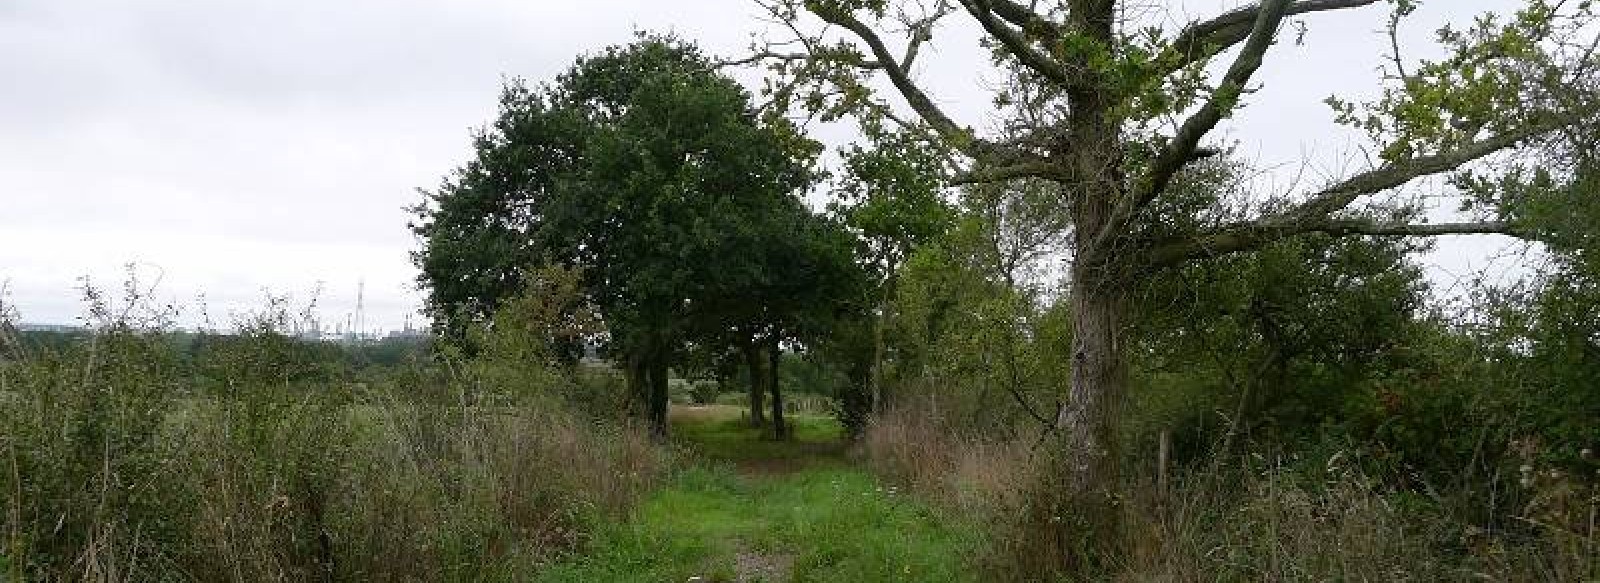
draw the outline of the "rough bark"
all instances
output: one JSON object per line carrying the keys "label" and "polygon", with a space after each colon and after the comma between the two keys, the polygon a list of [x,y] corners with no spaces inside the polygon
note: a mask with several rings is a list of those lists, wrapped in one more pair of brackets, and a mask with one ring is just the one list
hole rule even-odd
{"label": "rough bark", "polygon": [[764,406],[764,386],[765,378],[760,348],[753,339],[746,342],[741,348],[749,374],[749,421],[752,427],[762,427],[766,425]]}
{"label": "rough bark", "polygon": [[[1067,405],[1058,412],[1055,427],[1060,442],[1055,451],[1053,504],[1049,524],[1055,525],[1053,536],[1061,566],[1070,572],[1087,573],[1116,553],[1115,546],[1121,538],[1117,493],[1120,475],[1117,427],[1128,388],[1127,368],[1123,351],[1123,322],[1127,306],[1122,297],[1127,291],[1125,266],[1133,252],[1121,238],[1101,235],[1119,229],[1117,209],[1127,198],[1122,129],[1111,111],[1114,105],[1100,89],[1107,81],[1091,74],[1082,87],[1068,93],[1074,108],[1066,120],[1072,147],[1060,154],[1072,160],[1073,180],[1062,185],[1072,192],[1073,265],[1070,271],[1070,300],[1074,329]],[[1112,41],[1112,4],[1106,0],[1081,0],[1083,19],[1076,25],[1107,45]]]}
{"label": "rough bark", "polygon": [[1114,552],[1114,546],[1120,538],[1120,509],[1118,505],[1120,446],[1117,428],[1128,393],[1127,364],[1123,346],[1123,323],[1127,310],[1120,286],[1107,285],[1103,280],[1079,278],[1072,284],[1071,299],[1075,332],[1073,340],[1069,402],[1059,413],[1056,423],[1059,440],[1057,472],[1055,509],[1048,522],[1058,525],[1055,540],[1067,568],[1078,572]]}

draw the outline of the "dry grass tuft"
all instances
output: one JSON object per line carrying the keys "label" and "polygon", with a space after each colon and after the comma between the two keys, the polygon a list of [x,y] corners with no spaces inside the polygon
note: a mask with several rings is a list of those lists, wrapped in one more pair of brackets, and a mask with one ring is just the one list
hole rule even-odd
{"label": "dry grass tuft", "polygon": [[860,450],[874,470],[947,506],[965,512],[984,512],[1018,507],[1032,478],[1032,457],[1027,444],[960,431],[932,400],[915,400],[892,409],[870,424],[861,441]]}
{"label": "dry grass tuft", "polygon": [[[1518,528],[1495,530],[1453,515],[1437,496],[1394,489],[1364,475],[1356,464],[1337,463],[1337,456],[1308,476],[1304,464],[1290,468],[1253,457],[1237,464],[1202,461],[1202,466],[1174,472],[1166,493],[1159,490],[1153,477],[1132,478],[1124,485],[1126,518],[1121,551],[1105,571],[1087,577],[1092,580],[1149,581],[1396,581],[1411,580],[1600,581],[1600,487],[1557,472],[1533,472]],[[939,414],[937,403],[907,403],[874,420],[859,448],[874,470],[955,512],[965,513],[983,527],[987,547],[976,559],[991,580],[1040,581],[1072,578],[1057,574],[1042,533],[1050,530],[1030,507],[1044,458],[1031,456],[1027,444],[975,436]]]}

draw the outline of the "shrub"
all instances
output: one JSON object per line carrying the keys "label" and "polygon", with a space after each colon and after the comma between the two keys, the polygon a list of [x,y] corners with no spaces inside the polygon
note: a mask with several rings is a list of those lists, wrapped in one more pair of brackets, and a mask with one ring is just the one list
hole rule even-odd
{"label": "shrub", "polygon": [[702,406],[713,404],[716,402],[721,390],[721,384],[713,380],[697,380],[690,382],[688,391],[691,404]]}
{"label": "shrub", "polygon": [[[1125,529],[1121,557],[1092,579],[1130,581],[1363,580],[1427,580],[1582,581],[1600,577],[1600,533],[1592,519],[1600,509],[1600,491],[1593,482],[1549,464],[1522,470],[1523,482],[1500,495],[1520,501],[1513,512],[1520,527],[1504,528],[1482,518],[1487,512],[1463,512],[1447,490],[1421,494],[1366,472],[1374,464],[1360,450],[1345,449],[1277,456],[1249,455],[1242,460],[1202,458],[1171,471],[1170,484],[1162,490],[1148,458],[1131,464],[1124,486]],[[871,423],[858,447],[875,471],[983,527],[984,546],[973,559],[986,571],[985,580],[1041,581],[1065,577],[1051,558],[1059,554],[1045,534],[1051,515],[1034,505],[1047,485],[1037,467],[1049,458],[1030,454],[1029,441],[1001,440],[973,430],[967,421],[951,418],[935,398],[904,399]]]}
{"label": "shrub", "polygon": [[[287,317],[275,307],[242,323],[237,333],[186,339],[168,332],[164,323],[97,308],[93,333],[47,346],[20,341],[0,319],[0,460],[0,499],[4,520],[0,566],[10,580],[107,580],[299,581],[304,580],[522,580],[552,556],[581,546],[596,523],[623,514],[660,472],[659,452],[641,433],[611,416],[593,416],[581,407],[601,401],[609,379],[603,371],[562,369],[549,362],[519,363],[513,372],[506,360],[416,362],[357,381],[337,346],[293,340],[278,331]],[[536,364],[548,367],[537,385],[520,375]]]}
{"label": "shrub", "polygon": [[[1190,472],[1177,479],[1165,496],[1147,480],[1130,486],[1126,563],[1121,566],[1120,579],[1132,581],[1299,580],[1435,580],[1570,581],[1591,580],[1600,574],[1600,540],[1592,525],[1579,532],[1556,527],[1530,531],[1495,530],[1465,518],[1433,498],[1391,488],[1360,471],[1360,464],[1345,456],[1272,462],[1259,457],[1246,467]],[[1596,510],[1592,497],[1583,512]]]}

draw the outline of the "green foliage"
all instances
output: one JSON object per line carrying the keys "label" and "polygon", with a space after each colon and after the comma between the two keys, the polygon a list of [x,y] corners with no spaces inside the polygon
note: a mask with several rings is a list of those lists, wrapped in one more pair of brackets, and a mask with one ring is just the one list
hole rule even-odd
{"label": "green foliage", "polygon": [[581,273],[580,293],[602,317],[612,347],[660,427],[667,392],[666,367],[691,340],[704,353],[759,340],[764,344],[822,333],[844,312],[862,285],[851,240],[839,224],[810,212],[798,195],[816,179],[810,168],[821,147],[782,117],[756,115],[746,91],[691,44],[669,36],[640,35],[639,41],[583,57],[549,86],[534,91],[517,81],[506,86],[499,119],[476,140],[476,157],[415,210],[426,247],[416,255],[434,318],[456,332],[488,319],[501,304],[539,280],[528,270],[537,265],[562,265]]}
{"label": "green foliage", "polygon": [[756,123],[749,112],[748,97],[731,79],[717,75],[693,49],[660,40],[647,40],[627,48],[615,48],[597,57],[583,59],[560,81],[562,103],[577,110],[595,126],[584,149],[584,165],[557,198],[543,203],[552,217],[548,236],[553,254],[587,268],[592,293],[614,327],[635,321],[655,326],[668,323],[684,298],[706,298],[704,286],[716,281],[718,261],[736,259],[730,251],[762,225],[747,224],[789,200],[810,178],[779,136]]}
{"label": "green foliage", "polygon": [[388,337],[347,347],[351,363],[359,370],[373,370],[378,371],[396,369],[408,364],[414,363],[427,357],[431,350],[432,339],[422,335],[403,335]]}
{"label": "green foliage", "polygon": [[428,313],[437,328],[458,339],[470,323],[486,320],[502,300],[516,294],[522,287],[521,275],[544,259],[536,241],[546,219],[537,207],[529,204],[550,195],[577,161],[584,127],[576,117],[554,107],[543,93],[515,79],[502,88],[497,119],[473,137],[474,157],[433,191],[421,191],[426,200],[410,209],[416,218],[409,227],[425,244],[411,255],[420,272],[417,280],[428,292]]}
{"label": "green foliage", "polygon": [[845,390],[850,381],[833,363],[814,354],[799,354],[786,351],[781,357],[780,381],[786,395],[807,394],[826,396],[834,396]]}
{"label": "green foliage", "polygon": [[[1593,86],[1587,70],[1590,46],[1584,31],[1595,21],[1591,3],[1553,3],[1535,0],[1510,15],[1482,14],[1465,30],[1446,25],[1436,35],[1447,56],[1438,60],[1424,60],[1409,70],[1393,71],[1395,84],[1385,88],[1379,100],[1360,105],[1331,96],[1327,101],[1340,123],[1364,130],[1382,149],[1380,156],[1389,162],[1451,150],[1487,135],[1506,135],[1593,107],[1591,98],[1571,94],[1572,85]],[[1412,5],[1401,4],[1397,18],[1410,13]]]}
{"label": "green foliage", "polygon": [[834,378],[833,392],[828,394],[834,399],[836,417],[852,436],[858,436],[867,425],[872,408],[870,386],[873,362],[873,321],[865,316],[837,320],[828,336],[812,343],[806,356],[821,370],[832,371],[827,376]]}
{"label": "green foliage", "polygon": [[[826,118],[854,115],[868,134],[889,147],[846,151],[848,203],[839,214],[861,236],[883,284],[873,299],[881,327],[844,328],[832,345],[872,351],[873,390],[885,385],[981,417],[1006,393],[1064,419],[1069,437],[1041,497],[1065,490],[1092,525],[1120,523],[1119,457],[1146,462],[1164,428],[1178,434],[1178,462],[1227,467],[1246,456],[1352,462],[1366,473],[1345,499],[1312,488],[1285,498],[1253,493],[1296,509],[1286,514],[1239,504],[1257,527],[1285,517],[1357,531],[1364,527],[1319,513],[1345,510],[1384,525],[1349,555],[1258,540],[1228,560],[1240,570],[1193,570],[1220,578],[1441,578],[1471,571],[1407,570],[1406,559],[1446,550],[1407,537],[1411,514],[1372,511],[1362,489],[1381,489],[1406,510],[1466,493],[1489,493],[1487,528],[1528,517],[1521,507],[1535,498],[1507,497],[1503,479],[1512,450],[1573,451],[1594,438],[1578,418],[1591,418],[1589,361],[1595,338],[1583,270],[1592,268],[1594,133],[1596,82],[1593,3],[1531,0],[1514,12],[1439,31],[1442,56],[1416,62],[1401,54],[1399,26],[1420,3],[1395,0],[1388,25],[1394,44],[1376,99],[1363,104],[1330,97],[1337,122],[1365,131],[1377,147],[1373,171],[1265,198],[1238,185],[1249,183],[1234,161],[1207,161],[1206,136],[1255,92],[1251,74],[1284,25],[1305,25],[1277,18],[1359,6],[1262,2],[1175,30],[1129,24],[1124,3],[862,3],[771,0],[760,3],[795,36],[764,46],[776,104]],[[1487,316],[1450,320],[1421,313],[1427,291],[1408,255],[1424,248],[1402,239],[1343,238],[1357,233],[1512,232],[1548,242],[1561,272]],[[997,175],[1048,176],[1063,195],[1041,224],[1076,229],[1066,250],[1069,303],[1021,286],[997,241],[1023,240],[977,211],[931,221],[947,157],[972,164],[962,181]],[[1002,111],[989,138],[977,140],[965,120],[952,120],[916,78],[918,52],[960,7],[982,25],[976,43],[991,50],[1004,79],[995,93]],[[1410,183],[1488,160],[1457,183],[1471,196],[1466,223],[1431,227],[1402,199],[1383,195]],[[1030,424],[1023,415],[994,415],[991,423],[955,423],[963,430],[986,427],[1007,438]],[[908,109],[917,116],[903,136],[882,130]],[[1133,420],[1134,448],[1118,448],[1125,409]],[[1098,561],[1058,547],[1046,550],[1075,565]],[[1224,82],[1207,78],[1230,55],[1238,55]],[[873,93],[877,86],[892,86],[906,107]],[[1533,160],[1490,157],[1497,152],[1535,153]],[[1384,536],[1408,552],[1383,554]],[[1072,338],[1075,320],[1096,332]],[[938,232],[916,241],[904,231]],[[1587,473],[1569,491],[1586,492]],[[1068,536],[1099,538],[1113,529]],[[842,371],[862,370],[838,357]],[[1039,522],[1034,532],[1062,529]]]}
{"label": "green foliage", "polygon": [[1600,411],[1600,314],[1600,290],[1594,274],[1568,268],[1548,275],[1531,286],[1485,298],[1492,325],[1477,337],[1490,364],[1475,379],[1493,383],[1481,398],[1494,414],[1502,440],[1494,445],[1511,461],[1530,462],[1542,467],[1550,465],[1581,475],[1593,475],[1600,467],[1592,452],[1600,445],[1600,428],[1592,421]]}
{"label": "green foliage", "polygon": [[831,210],[862,238],[881,278],[889,278],[916,247],[937,238],[952,226],[955,212],[943,197],[944,162],[943,151],[914,134],[879,131],[869,133],[870,147],[854,145],[843,151],[846,176],[839,194],[840,200],[830,204]]}
{"label": "green foliage", "polygon": [[[1302,436],[1345,416],[1351,399],[1374,388],[1375,374],[1393,348],[1402,340],[1425,296],[1421,270],[1406,258],[1413,249],[1407,242],[1388,239],[1306,237],[1290,240],[1250,254],[1234,256],[1191,266],[1152,287],[1144,301],[1165,309],[1148,311],[1142,326],[1144,343],[1136,368],[1163,387],[1140,395],[1153,419],[1161,419],[1173,406],[1192,415],[1211,416],[1213,408],[1224,416],[1219,425],[1234,426],[1246,433],[1264,430],[1278,434],[1278,439]],[[1205,423],[1199,419],[1166,420],[1170,423]]]}
{"label": "green foliage", "polygon": [[1042,262],[1059,248],[1065,229],[1058,216],[1059,191],[1043,183],[1021,183],[1005,186],[981,186],[967,190],[949,231],[917,248],[900,271],[889,309],[887,344],[892,359],[886,367],[886,380],[897,386],[894,397],[911,397],[920,392],[941,392],[949,403],[962,403],[965,418],[993,427],[1006,427],[1019,420],[1055,414],[1050,404],[1057,389],[1065,384],[1067,368],[1051,353],[1071,340],[1061,327],[1063,313],[1049,314]]}
{"label": "green foliage", "polygon": [[1529,238],[1545,244],[1555,253],[1559,268],[1591,274],[1600,273],[1600,203],[1600,160],[1594,157],[1596,139],[1600,141],[1600,133],[1590,130],[1571,134],[1568,140],[1553,147],[1570,162],[1558,165],[1546,164],[1534,165],[1512,164],[1494,175],[1483,173],[1464,173],[1456,178],[1455,184],[1472,195],[1469,206],[1512,222]]}
{"label": "green foliage", "polygon": [[527,285],[521,293],[504,301],[487,324],[471,326],[467,332],[468,343],[479,348],[475,356],[463,364],[465,372],[483,383],[482,397],[493,402],[533,402],[544,400],[558,407],[570,407],[598,418],[613,418],[626,408],[625,403],[630,398],[617,375],[609,366],[596,363],[580,363],[578,358],[585,346],[603,331],[598,315],[582,293],[582,273],[561,267],[551,266],[529,271],[522,276]]}
{"label": "green foliage", "polygon": [[874,406],[874,396],[883,397],[885,358],[883,340],[893,306],[899,272],[917,248],[940,238],[956,221],[956,211],[944,198],[945,152],[938,144],[926,141],[913,131],[890,132],[875,124],[868,124],[868,144],[852,146],[842,152],[846,173],[836,201],[830,203],[829,210],[854,236],[859,249],[854,256],[866,273],[857,273],[853,308],[831,322],[830,335],[815,344],[814,356],[840,371],[845,381],[834,390],[839,415],[854,436],[860,434]]}
{"label": "green foliage", "polygon": [[691,381],[689,385],[689,396],[690,402],[696,405],[705,405],[714,404],[720,392],[720,388],[719,384],[713,381],[701,381]]}

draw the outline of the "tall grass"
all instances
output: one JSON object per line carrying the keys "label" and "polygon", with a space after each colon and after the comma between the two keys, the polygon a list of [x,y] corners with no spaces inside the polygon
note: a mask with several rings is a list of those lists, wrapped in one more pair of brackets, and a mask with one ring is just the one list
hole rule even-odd
{"label": "tall grass", "polygon": [[[93,331],[54,348],[27,343],[12,332],[0,332],[0,548],[0,568],[9,580],[181,581],[522,580],[553,558],[584,543],[595,525],[625,513],[658,474],[659,454],[642,434],[623,423],[582,414],[563,400],[519,387],[510,391],[473,367],[411,363],[405,370],[360,378],[328,356],[328,346],[298,342],[276,332],[286,315],[277,312],[245,321],[235,335],[174,336],[163,319],[138,317],[138,309],[93,310]],[[545,383],[578,383],[572,375],[549,374]]]}
{"label": "tall grass", "polygon": [[1032,525],[1023,519],[1037,468],[1028,445],[1015,439],[1006,439],[969,427],[967,415],[949,413],[960,409],[941,405],[937,397],[907,398],[869,423],[857,446],[860,453],[874,471],[932,501],[950,513],[965,517],[967,523],[986,526],[977,536],[979,551],[966,562],[986,572],[985,580],[1032,580],[1044,571],[1034,563],[1049,560],[1048,553],[1039,553]]}
{"label": "tall grass", "polygon": [[1300,468],[1258,459],[1241,467],[1190,473],[1163,499],[1150,488],[1138,488],[1129,509],[1128,555],[1121,579],[1132,581],[1299,580],[1393,581],[1408,580],[1594,581],[1600,574],[1600,534],[1595,528],[1596,493],[1593,487],[1573,505],[1564,509],[1561,521],[1543,522],[1533,518],[1540,509],[1527,506],[1519,517],[1524,528],[1493,530],[1449,510],[1449,506],[1429,494],[1392,489],[1335,460],[1320,477],[1310,480]]}
{"label": "tall grass", "polygon": [[[1241,460],[1205,460],[1190,468],[1176,469],[1165,491],[1160,488],[1150,459],[1130,459],[1131,474],[1123,486],[1126,527],[1118,561],[1089,578],[1134,581],[1401,581],[1409,580],[1584,581],[1600,580],[1600,491],[1592,479],[1532,468],[1521,485],[1527,504],[1517,510],[1517,528],[1499,528],[1475,522],[1482,512],[1461,513],[1449,501],[1451,492],[1402,490],[1367,476],[1347,451],[1318,459],[1251,456]],[[1038,497],[1045,455],[1032,455],[1031,443],[986,437],[940,415],[938,404],[912,400],[883,414],[871,424],[861,443],[862,453],[875,470],[962,515],[977,516],[987,545],[977,558],[991,580],[1082,580],[1085,574],[1059,573],[1038,533],[1048,531],[1028,503]]]}
{"label": "tall grass", "polygon": [[967,428],[958,420],[944,415],[950,408],[939,407],[933,399],[908,399],[869,425],[858,445],[876,472],[966,513],[996,513],[1020,507],[1032,480],[1033,465],[1029,445]]}

